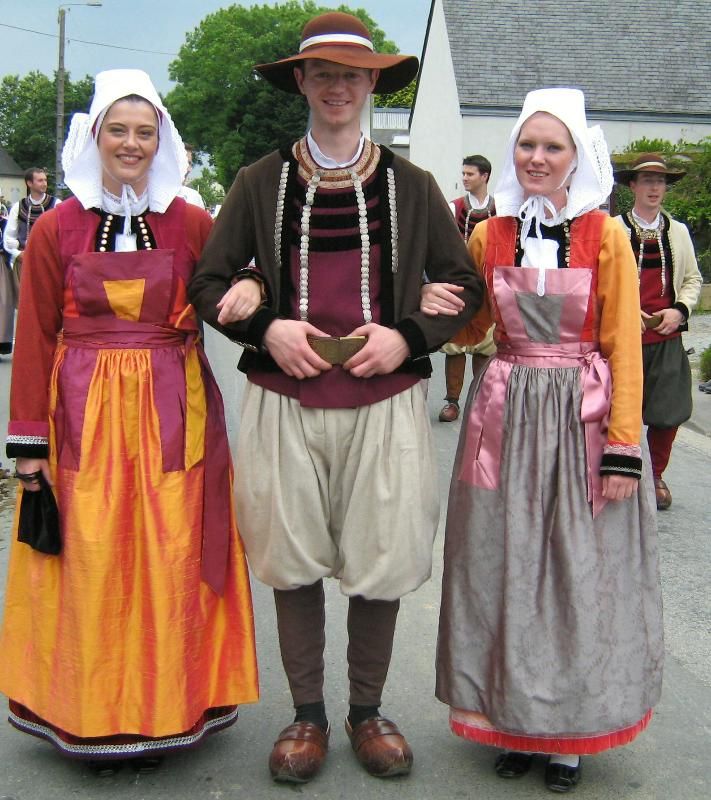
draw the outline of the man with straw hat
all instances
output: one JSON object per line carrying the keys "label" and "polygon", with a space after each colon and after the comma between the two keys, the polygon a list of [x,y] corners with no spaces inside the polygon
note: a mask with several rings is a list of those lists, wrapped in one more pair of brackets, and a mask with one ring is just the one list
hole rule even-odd
{"label": "man with straw hat", "polygon": [[684,177],[685,171],[669,167],[662,156],[656,153],[641,153],[630,166],[615,172],[617,182],[629,186],[634,196],[634,206],[630,212],[618,217],[629,236],[637,261],[640,289],[644,379],[643,420],[646,425],[655,485],[657,509],[667,510],[672,502],[671,493],[662,475],[667,465],[678,426],[688,419],[692,412],[690,367],[680,334],[688,328],[688,318],[698,299],[702,282],[689,232],[684,224],[672,218],[661,206],[668,186]]}
{"label": "man with straw hat", "polygon": [[[400,597],[421,585],[430,576],[432,544],[439,518],[432,437],[420,380],[431,373],[428,355],[461,328],[463,317],[428,317],[419,311],[421,276],[462,286],[465,322],[481,303],[482,289],[452,215],[432,176],[367,139],[360,131],[360,115],[371,92],[392,92],[408,84],[417,72],[416,57],[375,53],[368,28],[354,16],[334,11],[315,17],[304,27],[299,54],[257,68],[258,74],[283,90],[306,95],[312,124],[307,136],[241,170],[227,197],[189,291],[203,319],[246,348],[239,367],[247,373],[236,468],[238,515],[251,567],[258,578],[274,588],[281,654],[296,709],[295,721],[279,734],[268,763],[277,781],[306,782],[316,775],[326,755],[330,730],[324,703],[324,577],[336,577],[349,600],[348,621],[349,709],[345,728],[358,759],[370,774],[383,777],[409,773],[413,754],[396,725],[378,714],[390,659]],[[264,278],[266,302],[247,322],[237,322],[233,280],[253,257]]]}

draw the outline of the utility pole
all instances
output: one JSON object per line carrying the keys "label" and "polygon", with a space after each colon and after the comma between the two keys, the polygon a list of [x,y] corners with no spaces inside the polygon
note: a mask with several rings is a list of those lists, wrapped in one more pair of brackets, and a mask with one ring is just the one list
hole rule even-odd
{"label": "utility pole", "polygon": [[62,153],[64,142],[64,108],[65,70],[64,66],[65,44],[65,21],[66,9],[60,6],[58,10],[59,36],[59,48],[57,77],[56,120],[55,188],[55,195],[62,197],[60,188],[63,184]]}

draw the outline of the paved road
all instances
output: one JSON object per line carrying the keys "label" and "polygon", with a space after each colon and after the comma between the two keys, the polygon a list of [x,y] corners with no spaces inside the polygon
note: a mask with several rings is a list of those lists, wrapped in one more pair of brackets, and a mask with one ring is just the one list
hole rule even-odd
{"label": "paved road", "polygon": [[[542,764],[520,781],[502,781],[492,773],[492,752],[455,738],[448,732],[444,707],[433,698],[433,659],[441,573],[442,535],[437,538],[433,580],[403,601],[394,657],[383,710],[397,720],[412,742],[417,764],[410,778],[385,781],[370,778],[355,763],[342,728],[347,692],[344,629],[346,604],[332,581],[328,587],[327,702],[333,727],[331,752],[323,773],[310,785],[291,788],[271,784],[265,761],[275,735],[290,719],[290,700],[274,639],[275,624],[271,593],[260,585],[253,586],[263,700],[257,705],[243,708],[238,724],[192,753],[173,758],[157,775],[138,777],[126,771],[109,780],[98,780],[81,767],[59,758],[50,747],[0,724],[0,800],[54,800],[58,798],[156,800],[235,800],[291,797],[371,800],[377,798],[506,799],[548,796],[542,784]],[[680,434],[668,473],[674,496],[673,508],[659,516],[666,621],[667,653],[664,695],[648,731],[630,746],[585,761],[583,781],[576,790],[576,798],[651,800],[706,800],[711,794],[708,763],[711,744],[711,600],[707,587],[711,560],[711,439],[685,428]],[[231,442],[237,435],[237,411],[243,382],[234,369],[239,350],[210,334],[207,346],[226,399]],[[438,357],[429,400],[439,456],[439,480],[444,504],[459,423],[445,425],[435,422],[443,387],[442,357]],[[10,521],[6,503],[0,514],[0,578],[3,582]],[[6,405],[8,365],[0,362],[0,408]]]}

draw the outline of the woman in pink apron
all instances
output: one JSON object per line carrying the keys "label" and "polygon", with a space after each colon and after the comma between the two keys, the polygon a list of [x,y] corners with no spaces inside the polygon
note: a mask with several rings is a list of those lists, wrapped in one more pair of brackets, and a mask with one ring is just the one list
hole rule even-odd
{"label": "woman in pink apron", "polygon": [[[619,224],[598,209],[612,190],[612,167],[601,130],[587,127],[582,92],[569,89],[547,89],[530,92],[512,134],[495,200],[499,216],[476,226],[469,249],[488,287],[489,307],[480,314],[482,332],[495,321],[497,353],[471,390],[452,479],[446,530],[444,576],[437,659],[437,697],[450,706],[450,726],[456,735],[503,749],[495,764],[500,777],[519,777],[529,770],[535,753],[546,754],[545,785],[560,793],[572,789],[581,776],[580,757],[629,743],[647,726],[661,689],[663,650],[654,494],[648,457],[640,448],[642,372],[636,268],[629,244]],[[451,312],[456,304],[446,285],[433,286],[422,301],[429,312]]]}
{"label": "woman in pink apron", "polygon": [[[163,754],[198,743],[205,735],[234,723],[239,704],[257,701],[258,691],[250,591],[242,544],[236,528],[231,496],[231,466],[221,397],[198,339],[198,324],[185,290],[212,224],[208,214],[177,197],[186,167],[184,146],[148,75],[135,69],[100,72],[90,113],[74,116],[63,157],[66,181],[75,196],[40,218],[26,252],[12,379],[8,455],[16,458],[22,494],[38,490],[43,480],[52,484],[58,507],[62,545],[60,555],[47,555],[18,540],[12,543],[0,653],[0,690],[10,697],[10,722],[18,729],[48,740],[65,755],[89,762],[100,775],[112,774],[125,758],[140,772],[155,768]],[[259,302],[259,283],[245,279],[244,292]]]}

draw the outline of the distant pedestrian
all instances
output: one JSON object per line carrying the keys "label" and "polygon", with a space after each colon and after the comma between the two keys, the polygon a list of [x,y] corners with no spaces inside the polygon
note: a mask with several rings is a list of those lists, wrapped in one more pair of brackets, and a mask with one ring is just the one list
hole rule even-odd
{"label": "distant pedestrian", "polygon": [[42,214],[58,205],[62,201],[46,192],[48,184],[46,170],[36,167],[31,167],[25,173],[24,178],[27,191],[26,197],[13,204],[9,212],[4,237],[4,248],[9,255],[18,284],[20,279],[23,255],[32,227]]}
{"label": "distant pedestrian", "polygon": [[690,418],[692,411],[690,366],[681,335],[688,327],[688,319],[699,298],[702,281],[689,231],[685,225],[672,217],[662,206],[668,186],[684,177],[685,171],[669,167],[663,156],[657,153],[641,153],[629,167],[615,171],[616,181],[630,188],[634,196],[634,206],[630,212],[617,217],[630,239],[637,263],[640,291],[644,376],[643,419],[646,426],[654,478],[657,508],[665,511],[672,503],[671,491],[662,476],[668,464],[678,427]]}

